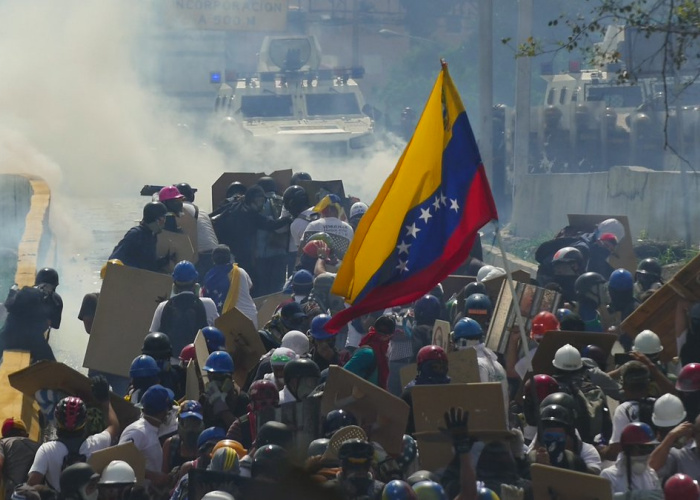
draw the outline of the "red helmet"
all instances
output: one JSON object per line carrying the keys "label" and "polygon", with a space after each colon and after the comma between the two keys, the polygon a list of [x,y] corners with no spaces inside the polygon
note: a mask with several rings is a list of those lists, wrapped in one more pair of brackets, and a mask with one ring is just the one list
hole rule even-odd
{"label": "red helmet", "polygon": [[659,444],[656,440],[654,432],[648,424],[641,422],[633,422],[627,425],[626,425],[622,432],[620,439],[620,443],[623,447],[628,446],[650,444]]}
{"label": "red helmet", "polygon": [[532,394],[531,387],[531,382],[534,381],[536,394],[537,394],[538,402],[540,402],[549,395],[560,391],[559,385],[554,378],[546,374],[537,374],[532,377],[532,379],[528,379],[524,387],[524,397],[530,399]]}
{"label": "red helmet", "polygon": [[700,363],[689,363],[683,367],[678,377],[676,384],[676,389],[682,392],[694,392],[700,390]]}
{"label": "red helmet", "polygon": [[560,328],[560,323],[554,314],[546,311],[542,311],[535,316],[532,321],[531,334],[530,332],[531,339],[540,342],[545,333],[545,332],[559,330]]}
{"label": "red helmet", "polygon": [[274,382],[270,380],[257,380],[252,383],[248,391],[252,406],[257,411],[265,408],[277,406],[279,402],[279,392]]}
{"label": "red helmet", "polygon": [[87,409],[85,404],[81,398],[75,397],[66,397],[59,401],[56,406],[54,413],[58,428],[67,431],[78,431],[85,427],[87,419]]}
{"label": "red helmet", "polygon": [[431,361],[442,361],[446,363],[448,362],[447,356],[445,352],[441,347],[434,345],[423,346],[418,352],[417,355],[417,365],[420,367],[424,362]]}
{"label": "red helmet", "polygon": [[195,347],[193,343],[192,343],[185,346],[181,351],[179,355],[180,360],[186,363],[196,358],[196,352]]}
{"label": "red helmet", "polygon": [[664,489],[665,498],[676,500],[700,500],[700,490],[697,483],[688,475],[678,473],[670,477],[665,484]]}

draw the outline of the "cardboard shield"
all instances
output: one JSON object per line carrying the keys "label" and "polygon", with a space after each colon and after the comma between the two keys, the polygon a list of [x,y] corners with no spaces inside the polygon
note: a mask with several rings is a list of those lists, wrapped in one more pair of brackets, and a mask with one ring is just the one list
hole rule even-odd
{"label": "cardboard shield", "polygon": [[247,317],[236,308],[233,308],[225,314],[216,319],[215,326],[224,333],[226,341],[226,350],[232,355],[235,367],[234,380],[240,386],[244,385],[248,374],[257,364],[260,358],[266,351],[258,333],[253,324]]}
{"label": "cardboard shield", "polygon": [[[449,375],[453,383],[476,383],[480,382],[476,350],[473,347],[459,351],[447,352],[449,371]],[[417,365],[415,363],[402,367],[400,374],[402,387],[405,387],[411,380],[415,379],[417,372]]]}
{"label": "cardboard shield", "polygon": [[442,347],[446,352],[450,350],[450,334],[451,330],[449,321],[440,320],[436,320],[434,324],[432,335],[432,344]]}
{"label": "cardboard shield", "polygon": [[[30,398],[34,399],[36,391],[43,389],[59,390],[65,393],[80,397],[89,405],[95,404],[91,391],[91,385],[88,377],[62,363],[43,360],[9,375],[8,379],[11,386]],[[132,404],[114,393],[110,393],[110,402],[123,428],[136,420],[140,417],[140,411]]]}
{"label": "cardboard shield", "polygon": [[299,456],[305,456],[309,445],[312,441],[321,437],[322,422],[321,415],[321,398],[317,397],[309,397],[300,402],[289,403],[273,408],[268,408],[257,413],[257,427],[258,431],[267,422],[273,421],[283,423],[289,426],[293,431],[293,445]]}
{"label": "cardboard shield", "polygon": [[454,407],[460,407],[469,413],[469,433],[483,438],[502,438],[510,435],[506,420],[502,388],[499,383],[479,383],[477,384],[455,384],[414,386],[411,390],[413,405],[413,412],[416,431],[414,435],[419,445],[421,467],[433,471],[446,467],[453,458],[452,443],[449,437],[438,430],[445,427],[444,414]]}
{"label": "cardboard shield", "polygon": [[620,330],[633,337],[644,329],[649,329],[653,331],[659,336],[664,348],[660,356],[662,361],[667,362],[678,355],[675,332],[675,319],[676,307],[679,301],[700,302],[700,255],[698,255],[677,272],[671,279],[655,292],[621,323]]}
{"label": "cardboard shield", "polygon": [[503,354],[505,353],[510,332],[517,328],[516,312],[515,307],[519,307],[525,323],[526,335],[529,335],[532,320],[539,312],[544,311],[555,312],[562,296],[557,292],[533,285],[519,282],[515,282],[516,295],[515,300],[505,279],[501,285],[501,289],[491,321],[485,343],[487,347],[495,352]]}
{"label": "cardboard shield", "polygon": [[608,261],[613,268],[624,268],[634,274],[637,266],[637,260],[634,251],[629,222],[627,216],[607,215],[568,214],[569,225],[575,229],[584,232],[593,232],[597,224],[607,219],[614,218],[621,222],[625,230],[625,236],[618,244],[615,250],[608,260]]}
{"label": "cardboard shield", "polygon": [[197,371],[197,364],[193,359],[187,364],[186,375],[186,383],[185,398],[188,400],[198,400],[203,389],[201,381]]}
{"label": "cardboard shield", "polygon": [[258,308],[258,325],[263,326],[270,320],[278,306],[283,302],[293,300],[293,295],[280,292],[262,297],[264,300]]}
{"label": "cardboard shield", "polygon": [[532,478],[533,494],[534,498],[539,499],[555,498],[559,500],[612,500],[613,496],[610,482],[606,479],[593,475],[540,464],[532,464],[530,469]]}
{"label": "cardboard shield", "polygon": [[100,474],[109,463],[114,460],[120,460],[129,464],[134,471],[136,478],[138,484],[143,484],[145,480],[145,458],[142,452],[136,448],[133,442],[128,442],[103,449],[92,454],[88,460],[88,464],[92,467],[94,471]]}
{"label": "cardboard shield", "polygon": [[30,353],[25,351],[17,351],[5,350],[2,355],[2,363],[0,366],[0,384],[4,388],[0,393],[0,414],[8,416],[20,416],[27,426],[30,437],[34,440],[39,441],[40,426],[38,420],[37,405],[35,401],[34,393],[28,395],[13,387],[9,381],[9,377],[14,373],[23,370],[30,366]]}
{"label": "cardboard shield", "polygon": [[471,276],[454,275],[450,275],[441,282],[445,301],[461,291],[466,285],[472,282],[476,281],[476,278]]}
{"label": "cardboard shield", "polygon": [[157,235],[157,241],[156,250],[158,258],[170,256],[168,263],[163,269],[169,273],[173,270],[175,265],[182,260],[187,260],[194,263],[198,260],[198,254],[196,251],[195,245],[186,233],[178,233],[164,230]]}
{"label": "cardboard shield", "polygon": [[204,387],[208,381],[208,375],[204,368],[209,355],[209,351],[206,342],[205,338],[201,330],[197,334],[194,341],[196,358],[199,371],[198,375],[202,383]]}
{"label": "cardboard shield", "polygon": [[[198,257],[198,235],[197,220],[191,215],[187,212],[183,212],[178,219],[178,225],[187,236],[188,236],[193,248],[194,252]],[[194,263],[197,261],[190,261]]]}
{"label": "cardboard shield", "polygon": [[403,437],[408,421],[409,407],[403,400],[390,394],[382,389],[340,367],[333,365],[329,369],[329,373],[322,399],[321,412],[324,416],[333,409],[347,409],[357,418],[359,426],[365,430],[371,440],[376,441],[390,454],[401,454]]}
{"label": "cardboard shield", "polygon": [[83,366],[105,372],[128,377],[130,365],[133,359],[140,354],[144,337],[148,334],[155,310],[159,303],[168,299],[172,285],[172,280],[170,276],[125,266],[112,265],[107,267],[85,356]]}
{"label": "cardboard shield", "polygon": [[567,344],[570,344],[575,347],[580,351],[588,345],[595,345],[601,348],[608,357],[617,338],[617,335],[606,333],[576,332],[574,331],[553,331],[551,332],[546,332],[543,338],[540,342],[532,359],[534,373],[539,374],[552,374],[554,371],[552,361],[557,350]]}
{"label": "cardboard shield", "polygon": [[[212,208],[216,209],[225,198],[228,186],[233,182],[241,182],[244,186],[249,187],[255,185],[260,178],[267,174],[261,173],[239,172],[225,172],[217,179],[212,186]],[[284,191],[290,184],[293,173],[291,169],[274,171],[270,176],[276,181],[277,190],[277,194],[282,195]]]}

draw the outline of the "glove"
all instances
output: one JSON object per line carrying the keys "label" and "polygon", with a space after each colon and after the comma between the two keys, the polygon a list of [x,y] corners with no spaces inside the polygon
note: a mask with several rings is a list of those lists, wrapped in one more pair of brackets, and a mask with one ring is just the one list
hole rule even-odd
{"label": "glove", "polygon": [[104,403],[109,401],[109,397],[110,387],[108,382],[106,378],[102,375],[98,375],[90,378],[92,394],[96,401],[100,403]]}
{"label": "glove", "polygon": [[468,426],[469,413],[464,411],[460,408],[453,407],[447,412],[445,412],[444,417],[446,428],[441,428],[441,432],[448,434],[452,439],[454,448],[456,454],[465,454],[470,452],[473,445],[476,440],[469,435]]}
{"label": "glove", "polygon": [[501,500],[524,500],[524,489],[512,485],[502,484],[501,487],[500,496]]}

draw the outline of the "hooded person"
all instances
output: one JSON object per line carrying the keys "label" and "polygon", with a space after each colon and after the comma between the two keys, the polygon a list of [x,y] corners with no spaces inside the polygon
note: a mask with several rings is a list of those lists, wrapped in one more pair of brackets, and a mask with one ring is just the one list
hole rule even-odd
{"label": "hooded person", "polygon": [[415,428],[413,412],[411,391],[414,386],[419,385],[435,385],[448,384],[452,381],[448,375],[448,359],[446,353],[441,347],[434,345],[429,345],[420,349],[417,355],[417,374],[415,379],[408,383],[402,392],[401,397],[410,407],[409,417],[405,434],[413,434]]}
{"label": "hooded person", "polygon": [[358,348],[344,366],[345,369],[386,390],[389,376],[388,348],[390,340],[396,329],[396,324],[393,315],[383,315],[378,318],[368,332],[361,340]]}
{"label": "hooded person", "polygon": [[63,302],[61,296],[55,291],[59,284],[59,275],[55,269],[46,267],[38,271],[35,278],[34,288],[41,290],[44,294],[44,301],[49,311],[49,315],[50,327],[54,329],[59,329],[61,323],[63,307]]}
{"label": "hooded person", "polygon": [[144,206],[142,218],[138,226],[131,228],[113,250],[108,260],[118,259],[126,266],[157,272],[161,272],[170,260],[171,256],[167,255],[159,258],[156,251],[157,237],[164,227],[168,209],[161,202],[151,202]]}
{"label": "hooded person", "polygon": [[5,323],[0,330],[0,355],[6,350],[18,350],[29,351],[32,363],[43,360],[55,361],[55,356],[44,334],[49,329],[50,311],[44,300],[44,293],[39,289],[32,287],[24,287],[16,293],[12,299],[4,304],[8,313]]}

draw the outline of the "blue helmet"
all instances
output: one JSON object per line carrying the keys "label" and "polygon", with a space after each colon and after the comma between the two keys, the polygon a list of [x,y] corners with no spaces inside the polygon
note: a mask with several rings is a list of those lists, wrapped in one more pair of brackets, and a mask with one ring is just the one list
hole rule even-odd
{"label": "blue helmet", "polygon": [[427,480],[425,481],[421,481],[413,485],[413,489],[416,494],[416,498],[419,500],[447,500],[447,496],[442,486],[438,482]]}
{"label": "blue helmet", "polygon": [[178,419],[184,419],[190,417],[195,417],[202,421],[203,411],[201,404],[195,400],[186,400],[179,405],[178,415]]}
{"label": "blue helmet", "polygon": [[212,447],[219,441],[225,439],[226,432],[223,428],[219,427],[210,427],[205,429],[200,433],[198,437],[197,444],[198,449],[202,448],[202,447],[208,443],[210,443]]}
{"label": "blue helmet", "polygon": [[416,301],[413,308],[415,317],[418,324],[430,324],[440,317],[441,309],[440,301],[434,296],[429,294],[422,297]]}
{"label": "blue helmet", "polygon": [[172,276],[174,282],[181,283],[192,283],[197,281],[198,277],[198,273],[195,268],[194,264],[188,261],[184,260],[176,264],[173,271]]}
{"label": "blue helmet", "polygon": [[224,334],[217,327],[208,326],[202,329],[202,333],[205,338],[208,350],[210,353],[216,351],[221,350],[225,348],[225,341]]}
{"label": "blue helmet", "polygon": [[500,500],[500,497],[492,490],[486,487],[478,488],[477,495],[477,500]]}
{"label": "blue helmet", "polygon": [[316,340],[322,340],[330,338],[335,336],[325,330],[325,325],[331,320],[331,316],[327,314],[320,314],[313,318],[311,322],[310,331],[311,336]]}
{"label": "blue helmet", "polygon": [[133,360],[129,371],[130,378],[143,378],[154,377],[159,376],[160,370],[154,358],[148,355],[140,355]]}
{"label": "blue helmet", "polygon": [[468,316],[483,315],[487,316],[491,315],[493,308],[491,301],[487,295],[479,293],[475,293],[466,298],[465,303],[465,315]]}
{"label": "blue helmet", "polygon": [[631,273],[627,269],[621,268],[612,272],[610,276],[608,286],[610,290],[620,290],[618,291],[632,290],[634,286],[634,279]]}
{"label": "blue helmet", "polygon": [[416,497],[415,493],[409,484],[401,480],[392,480],[385,485],[383,490],[381,500],[408,500],[415,499]]}
{"label": "blue helmet", "polygon": [[454,330],[454,340],[456,341],[460,339],[474,340],[476,339],[481,340],[484,335],[483,329],[478,322],[471,318],[466,317],[459,320],[456,324]]}
{"label": "blue helmet", "polygon": [[225,351],[214,351],[207,359],[203,370],[209,373],[217,373],[232,374],[234,371],[234,363],[230,355]]}
{"label": "blue helmet", "polygon": [[572,315],[573,313],[574,312],[567,308],[560,308],[556,310],[555,315],[557,319],[560,323],[566,318]]}

